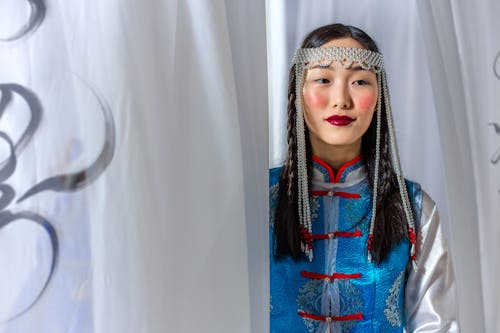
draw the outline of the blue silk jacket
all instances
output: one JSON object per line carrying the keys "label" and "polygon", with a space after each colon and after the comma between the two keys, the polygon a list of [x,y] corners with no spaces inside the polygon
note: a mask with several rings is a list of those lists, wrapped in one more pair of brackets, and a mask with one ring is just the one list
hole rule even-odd
{"label": "blue silk jacket", "polygon": [[[335,174],[329,166],[318,158],[313,157],[313,174],[311,194],[311,209],[313,229],[313,249],[314,257],[311,263],[304,258],[298,261],[288,258],[276,260],[271,256],[270,273],[270,283],[271,301],[270,318],[271,332],[339,332],[348,333],[386,332],[403,332],[405,327],[405,287],[411,267],[409,259],[409,242],[405,240],[393,248],[384,262],[380,264],[370,262],[367,255],[369,227],[372,211],[372,199],[364,165],[361,158],[357,158],[347,163]],[[278,186],[281,168],[270,169],[270,217],[271,221],[270,244],[273,254],[273,240],[272,223],[277,200]],[[416,216],[416,221],[420,221],[421,214],[422,192],[418,184],[407,181],[407,186]],[[443,322],[440,314],[434,314],[432,309],[426,318],[430,321]],[[445,325],[449,324],[450,332],[457,322],[444,320]],[[418,291],[414,301],[419,302],[423,299]],[[453,299],[453,292],[446,292],[447,299]]]}

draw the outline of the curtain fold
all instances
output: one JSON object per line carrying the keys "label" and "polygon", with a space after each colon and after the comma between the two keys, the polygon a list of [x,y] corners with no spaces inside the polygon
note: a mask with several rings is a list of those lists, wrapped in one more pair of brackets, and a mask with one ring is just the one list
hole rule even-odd
{"label": "curtain fold", "polygon": [[[460,324],[463,332],[485,331],[484,321],[482,285],[480,276],[481,268],[478,227],[478,210],[475,191],[467,190],[477,188],[473,177],[463,175],[473,175],[473,155],[466,103],[464,92],[463,69],[460,62],[459,51],[455,29],[455,17],[450,3],[445,1],[440,3],[424,2],[419,2],[419,15],[426,45],[425,51],[428,59],[440,131],[446,169],[447,196],[450,207],[450,215],[453,226],[453,236],[455,244],[467,244],[467,246],[457,246],[453,249],[456,262],[457,283],[459,295]],[[473,293],[467,286],[474,286]]]}
{"label": "curtain fold", "polygon": [[[40,103],[40,122],[17,153],[15,171],[6,163],[7,184],[2,178],[2,201],[15,189],[14,197],[3,208],[4,212],[31,211],[47,219],[57,238],[57,246],[51,243],[50,232],[28,215],[6,225],[0,223],[1,261],[13,269],[2,275],[0,293],[0,314],[10,321],[0,323],[1,332],[191,332],[195,329],[211,332],[265,331],[268,307],[267,286],[267,111],[265,13],[264,3],[215,0],[193,1],[82,1],[32,0],[0,3],[0,131],[10,134],[1,147],[2,159],[9,157],[9,142],[17,143],[30,119],[36,118],[36,100]],[[40,182],[43,190],[18,203],[17,199]],[[13,83],[29,91],[25,95],[12,90]],[[48,276],[53,257],[56,261],[52,276]],[[11,318],[19,309],[27,311],[17,318]],[[42,182],[59,175],[58,181]],[[32,307],[25,305],[35,298]],[[48,279],[47,288],[39,292]]]}
{"label": "curtain fold", "polygon": [[500,231],[498,225],[499,207],[493,203],[499,199],[500,175],[495,154],[499,147],[500,121],[498,109],[500,81],[496,74],[496,63],[500,45],[495,33],[500,27],[495,16],[500,11],[500,5],[493,0],[476,4],[458,3],[448,1],[436,2],[419,2],[419,14],[424,28],[427,56],[432,67],[432,80],[435,87],[435,101],[441,112],[438,117],[446,163],[449,167],[447,178],[450,207],[455,215],[455,241],[463,246],[457,248],[459,287],[461,301],[460,308],[463,332],[498,332],[500,324],[497,314],[500,307],[497,283],[500,273],[495,255],[500,249],[496,236]]}
{"label": "curtain fold", "polygon": [[225,0],[232,59],[232,67],[235,84],[243,166],[242,168],[243,176],[247,247],[249,283],[250,321],[251,332],[266,332],[269,327],[269,273],[268,236],[269,232],[268,217],[268,179],[269,151],[267,65],[265,2]]}

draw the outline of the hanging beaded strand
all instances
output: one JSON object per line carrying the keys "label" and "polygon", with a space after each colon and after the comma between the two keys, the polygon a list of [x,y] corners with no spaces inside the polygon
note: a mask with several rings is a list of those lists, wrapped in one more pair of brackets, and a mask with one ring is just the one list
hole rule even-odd
{"label": "hanging beaded strand", "polygon": [[[304,118],[302,110],[302,89],[305,70],[303,63],[296,63],[296,97],[295,101],[296,105],[296,126],[297,148],[298,188],[298,210],[302,236],[305,234],[312,234],[312,224],[311,220],[309,196],[308,181],[305,131]],[[313,259],[312,242],[306,242],[307,237],[301,237],[301,249],[306,255],[311,262]]]}
{"label": "hanging beaded strand", "polygon": [[[370,251],[375,225],[377,203],[380,154],[382,99],[383,97],[385,106],[387,123],[389,130],[389,139],[391,147],[391,156],[398,182],[400,194],[408,225],[408,229],[411,246],[411,258],[415,259],[415,225],[406,187],[401,170],[395,137],[387,83],[382,54],[369,50],[357,48],[336,47],[320,48],[305,48],[297,50],[291,62],[296,66],[296,97],[295,101],[296,113],[297,160],[298,192],[298,209],[301,234],[312,234],[312,227],[310,209],[307,168],[305,130],[302,100],[302,93],[305,71],[309,68],[308,64],[327,60],[340,62],[344,68],[349,68],[355,61],[365,70],[369,70],[377,74],[378,93],[376,135],[376,145],[373,188],[372,215],[368,242],[368,259],[372,260]],[[306,241],[307,237],[302,237],[301,248],[311,262],[313,258],[312,242]]]}
{"label": "hanging beaded strand", "polygon": [[372,215],[370,223],[370,227],[368,239],[368,258],[371,263],[372,260],[371,251],[370,253],[371,248],[375,225],[377,207],[378,189],[379,166],[380,162],[380,151],[381,129],[381,121],[382,105],[381,101],[382,93],[382,72],[377,75],[378,94],[376,116],[376,139],[375,154],[374,177],[373,183],[372,206]]}
{"label": "hanging beaded strand", "polygon": [[385,70],[382,75],[382,81],[384,97],[384,101],[386,108],[386,115],[390,141],[392,162],[396,175],[399,187],[399,191],[406,217],[408,226],[408,234],[411,246],[410,253],[411,260],[414,260],[416,255],[416,246],[415,223],[408,194],[407,189],[402,172],[400,160],[397,145],[395,131],[394,129],[392,112],[390,104],[390,98]]}

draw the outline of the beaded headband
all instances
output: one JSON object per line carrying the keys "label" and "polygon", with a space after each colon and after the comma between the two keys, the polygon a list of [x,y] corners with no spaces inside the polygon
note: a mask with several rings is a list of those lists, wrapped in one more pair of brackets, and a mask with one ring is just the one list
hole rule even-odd
{"label": "beaded headband", "polygon": [[[349,68],[355,61],[365,70],[377,73],[378,94],[376,114],[376,145],[373,187],[372,212],[368,242],[368,256],[370,261],[372,260],[370,250],[375,224],[379,174],[382,98],[384,99],[391,151],[391,158],[395,171],[399,187],[400,194],[407,221],[409,237],[411,245],[410,255],[413,260],[415,256],[415,224],[407,191],[401,169],[394,128],[387,82],[382,53],[360,48],[332,47],[304,48],[298,49],[291,62],[295,67],[296,92],[295,96],[296,118],[297,155],[298,189],[298,209],[300,228],[305,234],[312,235],[312,229],[306,157],[306,147],[305,128],[302,101],[302,92],[305,74],[310,63],[330,61],[329,65],[334,61],[340,62],[344,68]],[[311,262],[313,258],[312,242],[306,241],[311,237],[302,237],[301,248]]]}

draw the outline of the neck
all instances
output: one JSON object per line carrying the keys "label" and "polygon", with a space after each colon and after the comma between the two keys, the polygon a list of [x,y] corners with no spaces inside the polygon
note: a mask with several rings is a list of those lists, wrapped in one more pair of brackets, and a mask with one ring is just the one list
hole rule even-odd
{"label": "neck", "polygon": [[311,137],[310,140],[312,148],[312,152],[314,156],[316,156],[325,162],[336,172],[346,163],[352,160],[361,154],[361,139],[351,144],[347,145],[331,145],[315,139]]}

